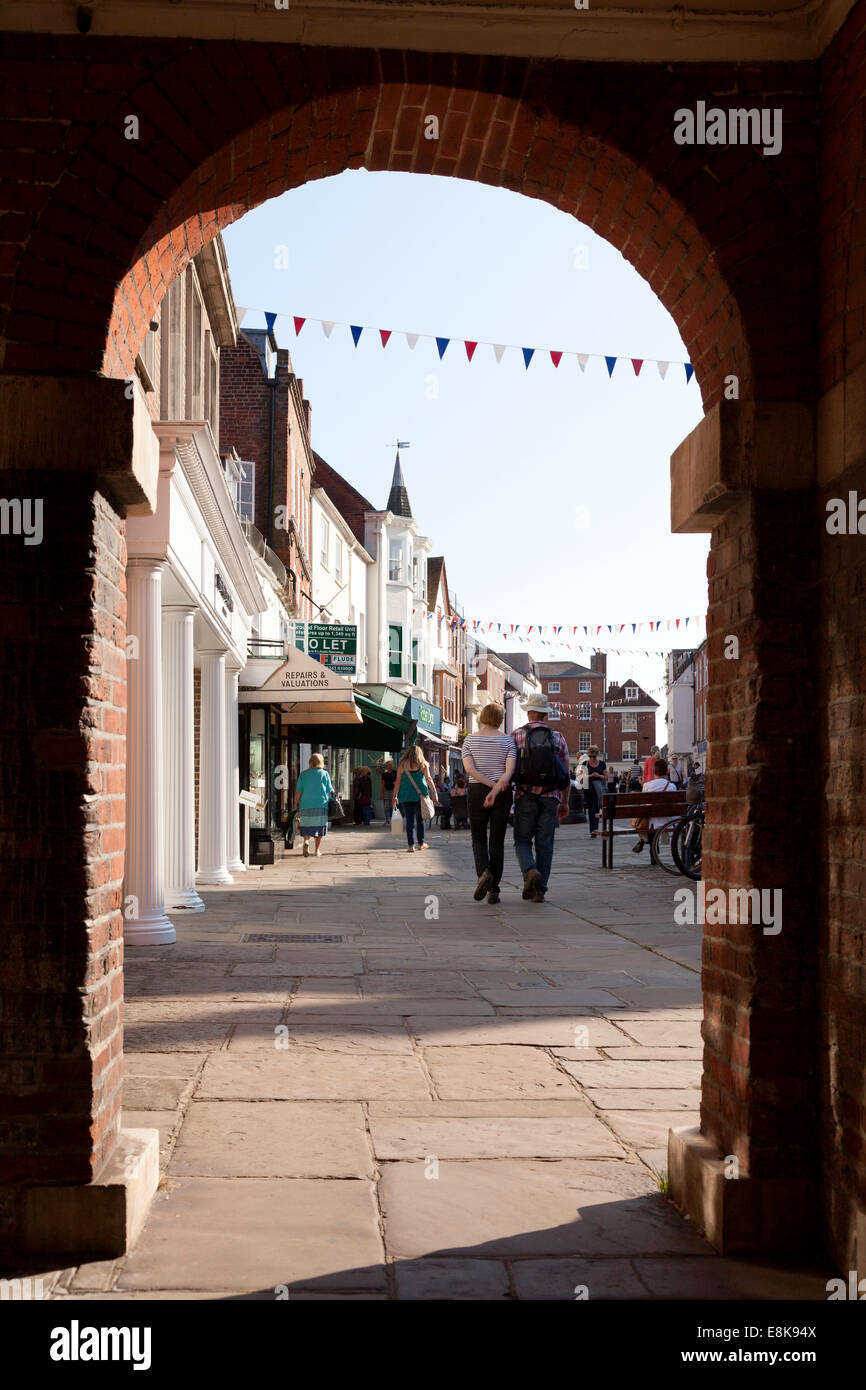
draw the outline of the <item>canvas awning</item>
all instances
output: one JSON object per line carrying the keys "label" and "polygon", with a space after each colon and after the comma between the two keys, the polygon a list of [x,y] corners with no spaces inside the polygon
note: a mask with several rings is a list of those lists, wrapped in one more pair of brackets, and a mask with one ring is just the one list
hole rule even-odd
{"label": "canvas awning", "polygon": [[[293,735],[301,742],[329,746],[393,752],[399,751],[410,739],[415,727],[414,721],[384,708],[355,691],[355,699],[359,722],[347,725],[315,719],[292,728]],[[284,713],[283,723],[288,722]]]}
{"label": "canvas awning", "polygon": [[353,687],[347,679],[294,647],[290,647],[288,657],[257,687],[242,686],[239,690],[238,703],[249,704],[269,703],[281,706],[283,724],[306,725],[313,721],[324,726],[338,725],[359,726],[363,717],[357,706]]}

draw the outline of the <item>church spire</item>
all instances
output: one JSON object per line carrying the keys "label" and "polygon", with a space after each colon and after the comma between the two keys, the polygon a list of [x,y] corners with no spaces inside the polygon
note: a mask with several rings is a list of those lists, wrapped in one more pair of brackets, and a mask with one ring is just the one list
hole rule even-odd
{"label": "church spire", "polygon": [[401,465],[399,447],[396,454],[394,471],[387,506],[387,510],[397,516],[412,519],[412,513]]}

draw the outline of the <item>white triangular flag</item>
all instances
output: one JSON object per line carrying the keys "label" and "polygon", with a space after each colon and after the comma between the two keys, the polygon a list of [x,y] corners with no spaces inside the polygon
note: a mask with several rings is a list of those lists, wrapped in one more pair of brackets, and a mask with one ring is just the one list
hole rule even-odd
{"label": "white triangular flag", "polygon": [[248,307],[237,305],[236,310],[238,326],[241,326],[246,316],[250,311]]}
{"label": "white triangular flag", "polygon": [[322,321],[322,329],[326,338],[329,338],[335,325],[334,322]]}
{"label": "white triangular flag", "polygon": [[659,361],[657,364],[658,370],[661,377],[664,381],[669,364],[667,361],[663,362]]}
{"label": "white triangular flag", "polygon": [[420,334],[412,333],[406,333],[405,337],[410,350],[414,350],[419,339]]}
{"label": "white triangular flag", "polygon": [[501,363],[507,345],[494,344],[494,351],[497,363]]}
{"label": "white triangular flag", "polygon": [[584,371],[588,360],[588,354],[577,353],[577,357],[580,368],[582,372]]}

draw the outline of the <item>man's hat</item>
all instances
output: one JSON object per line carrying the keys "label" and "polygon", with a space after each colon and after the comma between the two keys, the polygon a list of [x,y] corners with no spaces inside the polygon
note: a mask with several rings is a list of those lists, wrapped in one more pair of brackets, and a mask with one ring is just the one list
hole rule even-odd
{"label": "man's hat", "polygon": [[528,712],[535,712],[543,714],[551,714],[552,708],[544,694],[538,693],[533,693],[523,702],[523,708]]}

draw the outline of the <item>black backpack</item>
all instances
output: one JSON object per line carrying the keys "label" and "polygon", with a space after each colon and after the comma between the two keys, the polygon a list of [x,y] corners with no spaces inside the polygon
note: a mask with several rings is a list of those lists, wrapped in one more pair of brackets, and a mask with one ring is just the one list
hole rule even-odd
{"label": "black backpack", "polygon": [[546,790],[562,790],[571,784],[567,768],[557,753],[552,730],[545,724],[536,723],[527,729],[514,780],[522,787],[540,787]]}

